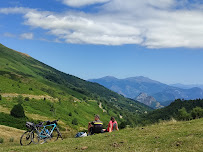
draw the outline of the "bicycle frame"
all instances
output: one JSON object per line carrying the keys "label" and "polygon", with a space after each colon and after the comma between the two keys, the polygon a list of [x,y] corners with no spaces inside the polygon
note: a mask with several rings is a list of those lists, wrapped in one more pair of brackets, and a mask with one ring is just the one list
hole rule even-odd
{"label": "bicycle frame", "polygon": [[[49,138],[52,134],[54,130],[57,126],[56,124],[49,124],[51,125],[47,125],[43,126],[43,128],[41,132],[39,133],[39,137],[44,139],[45,138]],[[50,131],[46,128],[48,127],[52,127],[51,131],[49,132]],[[44,134],[45,132],[45,136]]]}

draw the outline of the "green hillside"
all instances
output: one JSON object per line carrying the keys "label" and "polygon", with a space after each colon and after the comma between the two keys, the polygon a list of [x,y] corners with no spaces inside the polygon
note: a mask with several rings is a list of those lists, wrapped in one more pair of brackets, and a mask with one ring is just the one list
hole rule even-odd
{"label": "green hillside", "polygon": [[[155,110],[141,116],[139,122],[141,124],[149,124],[156,123],[162,120],[168,120],[172,119],[181,120],[187,120],[194,119],[198,117],[199,118],[203,117],[203,99],[191,100],[183,100],[177,99],[168,106],[160,109]],[[195,114],[192,114],[193,113]]]}
{"label": "green hillside", "polygon": [[[0,108],[4,109],[4,111],[0,111],[0,117],[5,119],[9,116],[9,112],[13,106],[18,103],[20,98],[28,118],[32,118],[35,113],[35,120],[41,120],[42,115],[43,117],[51,119],[61,118],[64,123],[72,128],[78,129],[81,127],[86,129],[87,122],[93,119],[94,114],[101,114],[101,119],[106,125],[111,115],[115,116],[119,122],[129,119],[129,123],[133,125],[136,121],[138,115],[151,110],[150,108],[140,103],[130,99],[128,99],[96,83],[89,82],[68,74],[59,71],[41,62],[34,59],[28,55],[10,49],[0,44],[0,93],[2,98],[0,101]],[[4,125],[15,126],[1,121],[0,124]],[[73,119],[77,119],[77,124],[72,123]]]}
{"label": "green hillside", "polygon": [[[86,137],[77,139],[75,138],[69,138],[64,140],[60,140],[54,143],[48,143],[41,145],[36,145],[32,144],[28,146],[20,146],[18,143],[2,144],[0,148],[0,151],[5,152],[9,152],[13,151],[18,152],[37,151],[41,151],[46,152],[44,151],[52,152],[57,151],[64,152],[91,151],[100,151],[104,152],[109,151],[116,151],[123,152],[127,151],[132,152],[132,151],[145,152],[174,152],[172,151],[179,152],[202,152],[203,146],[203,127],[201,127],[203,124],[203,119],[196,120],[182,122],[178,122],[174,121],[164,122],[150,126],[125,129],[120,131],[111,133],[107,133]],[[20,131],[14,131],[17,133]]]}

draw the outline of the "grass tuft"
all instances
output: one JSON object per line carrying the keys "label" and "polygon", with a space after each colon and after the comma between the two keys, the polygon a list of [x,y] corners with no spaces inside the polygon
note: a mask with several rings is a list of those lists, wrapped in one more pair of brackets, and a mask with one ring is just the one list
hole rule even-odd
{"label": "grass tuft", "polygon": [[4,142],[4,139],[2,138],[0,138],[0,144]]}
{"label": "grass tuft", "polygon": [[14,138],[12,136],[9,140],[9,142],[14,142]]}

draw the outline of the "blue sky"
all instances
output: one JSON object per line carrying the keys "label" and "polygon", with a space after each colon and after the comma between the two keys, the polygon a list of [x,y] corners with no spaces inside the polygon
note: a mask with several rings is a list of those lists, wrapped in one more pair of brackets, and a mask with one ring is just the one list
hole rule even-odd
{"label": "blue sky", "polygon": [[97,78],[105,76],[114,76],[118,78],[122,78],[138,76],[145,76],[158,81],[169,84],[175,83],[192,84],[203,84],[202,71],[203,64],[202,60],[203,54],[203,2],[195,0],[142,0],[76,0],[45,0],[41,1],[37,0],[11,0],[7,1],[1,0],[0,9],[0,43],[1,43],[13,49],[26,53],[39,60],[57,69],[84,79]]}

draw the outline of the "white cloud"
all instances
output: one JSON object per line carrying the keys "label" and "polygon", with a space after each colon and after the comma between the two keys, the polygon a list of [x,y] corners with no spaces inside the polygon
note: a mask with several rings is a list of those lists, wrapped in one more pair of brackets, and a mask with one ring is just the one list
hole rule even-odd
{"label": "white cloud", "polygon": [[[17,8],[13,9],[9,8],[0,9],[0,13],[24,13],[24,24],[28,25],[32,27],[46,29],[47,33],[56,36],[56,39],[67,43],[92,44],[114,45],[133,44],[137,44],[152,48],[186,47],[195,48],[203,48],[203,21],[202,4],[199,4],[196,8],[194,3],[190,9],[187,1],[181,3],[175,0],[142,0],[144,1],[136,0],[112,0],[107,3],[99,7],[99,13],[71,12],[67,12],[57,13],[45,11],[39,11],[32,9],[24,8]],[[75,4],[79,5],[79,1],[75,0]]]}
{"label": "white cloud", "polygon": [[26,8],[22,7],[12,7],[8,8],[0,8],[0,13],[5,14],[20,14],[18,13],[23,14],[30,12],[31,11],[35,11],[35,9]]}
{"label": "white cloud", "polygon": [[34,37],[33,33],[24,33],[20,35],[20,38],[25,39],[33,39]]}
{"label": "white cloud", "polygon": [[17,36],[11,33],[7,32],[3,34],[3,36],[13,38]]}
{"label": "white cloud", "polygon": [[111,0],[62,0],[63,3],[69,6],[74,7],[80,7],[84,6],[89,5],[100,3],[104,3],[109,1]]}
{"label": "white cloud", "polygon": [[119,24],[117,23],[111,23],[103,21],[91,19],[91,17],[79,15],[81,16],[77,18],[78,14],[73,14],[69,13],[63,16],[56,15],[52,14],[36,12],[30,12],[25,15],[26,20],[25,24],[35,27],[38,27],[49,30],[49,33],[57,36],[61,39],[63,39],[68,43],[83,43],[94,44],[115,45],[119,45],[127,43],[133,44],[137,44],[141,43],[142,39],[138,36],[141,34],[140,29],[131,26]]}

